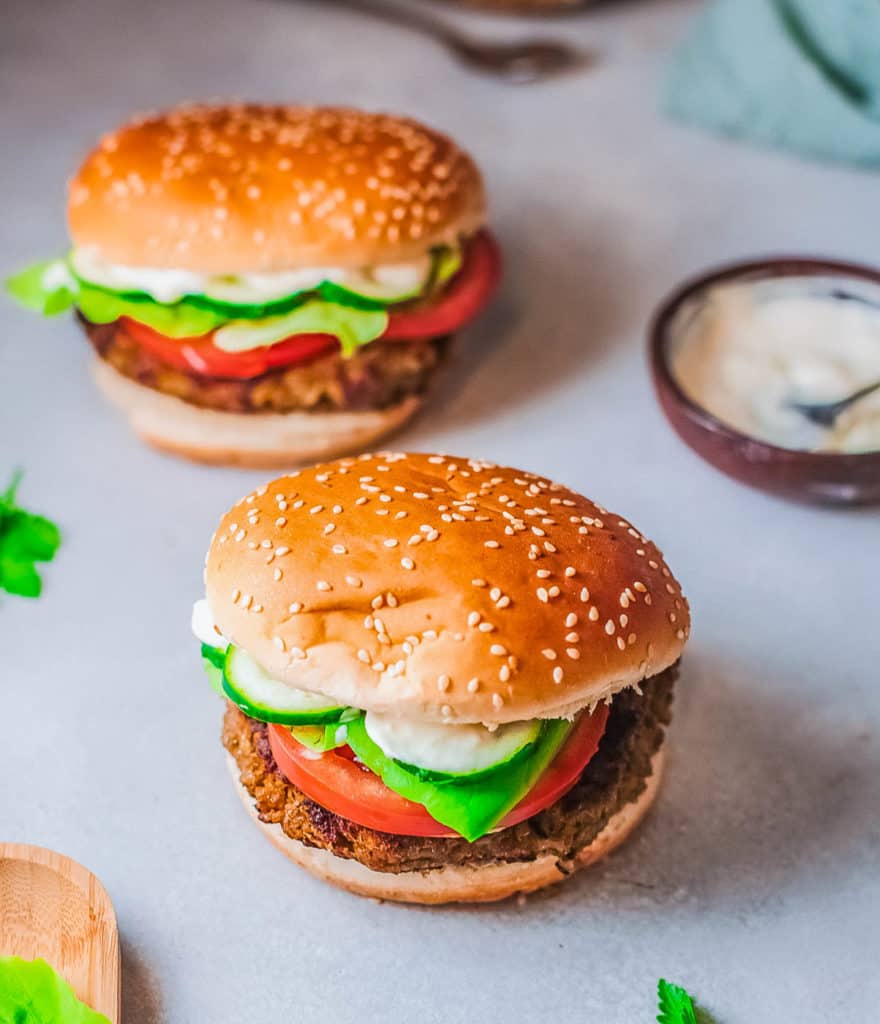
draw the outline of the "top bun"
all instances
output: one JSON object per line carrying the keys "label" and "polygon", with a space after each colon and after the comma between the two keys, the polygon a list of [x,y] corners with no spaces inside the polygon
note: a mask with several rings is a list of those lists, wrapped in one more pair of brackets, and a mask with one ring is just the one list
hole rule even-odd
{"label": "top bun", "polygon": [[657,548],[626,521],[562,486],[532,474],[483,462],[436,455],[383,453],[335,461],[280,478],[246,497],[223,518],[207,555],[206,593],[219,629],[277,678],[365,710],[392,710],[413,718],[492,723],[568,715],[662,670],[677,660],[689,633],[689,607]]}
{"label": "top bun", "polygon": [[409,119],[348,109],[234,104],[213,106],[192,105],[135,120],[103,138],[69,184],[68,221],[75,246],[90,247],[107,263],[217,274],[278,271],[307,266],[349,267],[406,262],[474,231],[484,222],[484,193],[480,174],[472,160],[448,138]]}

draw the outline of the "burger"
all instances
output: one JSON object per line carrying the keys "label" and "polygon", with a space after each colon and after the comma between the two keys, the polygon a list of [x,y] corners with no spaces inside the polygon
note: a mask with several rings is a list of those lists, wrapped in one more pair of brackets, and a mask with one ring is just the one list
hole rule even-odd
{"label": "burger", "polygon": [[658,549],[627,521],[557,483],[526,472],[471,460],[437,455],[381,453],[327,463],[278,479],[250,494],[221,519],[206,560],[206,597],[194,607],[193,626],[209,676],[227,702],[222,734],[232,778],[251,817],[278,848],[307,871],[361,895],[408,902],[491,901],[545,887],[605,855],[625,839],[647,811],[657,792],[677,665],[689,631],[688,604]]}
{"label": "burger", "polygon": [[129,418],[136,432],[155,446],[199,461],[259,466],[286,465],[360,449],[411,417],[447,354],[450,337],[484,308],[499,279],[499,255],[485,224],[485,194],[477,166],[451,139],[408,119],[347,109],[234,104],[184,107],[133,121],[103,138],[70,182],[68,212],[72,248],[65,257],[30,267],[6,283],[14,298],[48,317],[73,308],[96,354],[95,374],[100,388]]}

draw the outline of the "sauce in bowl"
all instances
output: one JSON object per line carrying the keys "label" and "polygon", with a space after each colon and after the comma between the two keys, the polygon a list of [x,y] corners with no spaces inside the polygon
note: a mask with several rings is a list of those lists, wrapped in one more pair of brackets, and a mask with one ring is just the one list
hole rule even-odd
{"label": "sauce in bowl", "polygon": [[857,453],[880,451],[880,392],[867,396],[840,415],[832,428],[821,427],[790,406],[792,402],[822,403],[836,401],[880,379],[880,286],[868,281],[834,276],[780,276],[762,279],[721,281],[690,297],[676,312],[672,333],[676,340],[669,353],[670,369],[685,395],[715,417],[743,434],[788,450]]}

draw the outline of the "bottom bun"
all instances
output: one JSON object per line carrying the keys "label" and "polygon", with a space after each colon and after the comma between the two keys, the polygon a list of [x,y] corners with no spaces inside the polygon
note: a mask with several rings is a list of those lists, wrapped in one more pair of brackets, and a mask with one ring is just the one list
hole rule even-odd
{"label": "bottom bun", "polygon": [[275,468],[324,459],[367,448],[379,438],[397,429],[416,412],[422,402],[420,396],[410,396],[387,409],[353,412],[231,413],[198,407],[140,384],[124,376],[103,360],[97,360],[92,371],[102,393],[126,414],[135,432],[146,442],[159,449],[197,462],[260,468]]}
{"label": "bottom bun", "polygon": [[227,762],[237,790],[249,814],[264,834],[282,853],[317,877],[356,894],[379,899],[421,904],[437,904],[457,902],[489,902],[535,891],[553,884],[604,857],[624,841],[642,820],[656,797],[662,772],[665,752],[662,747],[654,756],[651,763],[652,770],[639,797],[616,813],[592,842],[581,850],[574,860],[561,868],[556,858],[547,855],[530,862],[503,862],[475,867],[451,866],[437,870],[390,873],[375,871],[355,860],[338,857],[326,850],[307,846],[287,836],[279,824],[263,822],[259,817],[253,799],[240,781],[238,767],[232,756],[227,754]]}

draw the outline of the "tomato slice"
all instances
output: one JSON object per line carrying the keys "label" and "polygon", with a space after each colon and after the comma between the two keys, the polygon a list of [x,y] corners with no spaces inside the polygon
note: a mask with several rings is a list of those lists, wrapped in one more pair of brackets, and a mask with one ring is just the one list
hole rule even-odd
{"label": "tomato slice", "polygon": [[125,329],[142,347],[166,364],[185,371],[220,378],[251,379],[279,367],[304,362],[338,348],[338,341],[334,336],[323,334],[305,334],[297,335],[273,345],[236,353],[225,352],[214,345],[211,334],[192,338],[178,339],[169,338],[134,320],[122,318],[125,322]]}
{"label": "tomato slice", "polygon": [[471,240],[464,253],[464,261],[460,269],[434,301],[412,309],[391,313],[388,327],[382,336],[382,340],[414,340],[445,335],[458,329],[475,317],[486,304],[497,286],[500,278],[501,260],[497,245],[488,230],[482,230]]}
{"label": "tomato slice", "polygon": [[[386,787],[380,778],[363,765],[333,751],[318,754],[299,744],[284,726],[268,725],[268,736],[273,755],[282,774],[309,797],[326,809],[365,827],[392,834],[432,837],[449,837],[458,833],[434,820],[424,807],[403,797]],[[597,750],[607,722],[608,708],[603,703],[591,714],[582,714],[560,752],[532,789],[500,823],[499,827],[508,827],[523,821],[559,800],[575,783]]]}
{"label": "tomato slice", "polygon": [[[225,352],[214,345],[212,334],[180,339],[172,339],[134,320],[123,316],[125,329],[144,349],[169,366],[210,377],[240,379],[251,379],[274,369],[306,362],[338,348],[336,336],[324,334],[299,334],[269,346],[236,353]],[[500,274],[500,257],[497,246],[489,233],[483,230],[472,239],[466,249],[462,267],[435,300],[406,310],[390,313],[388,327],[379,340],[403,341],[442,336],[460,328],[481,310],[496,287]]]}

